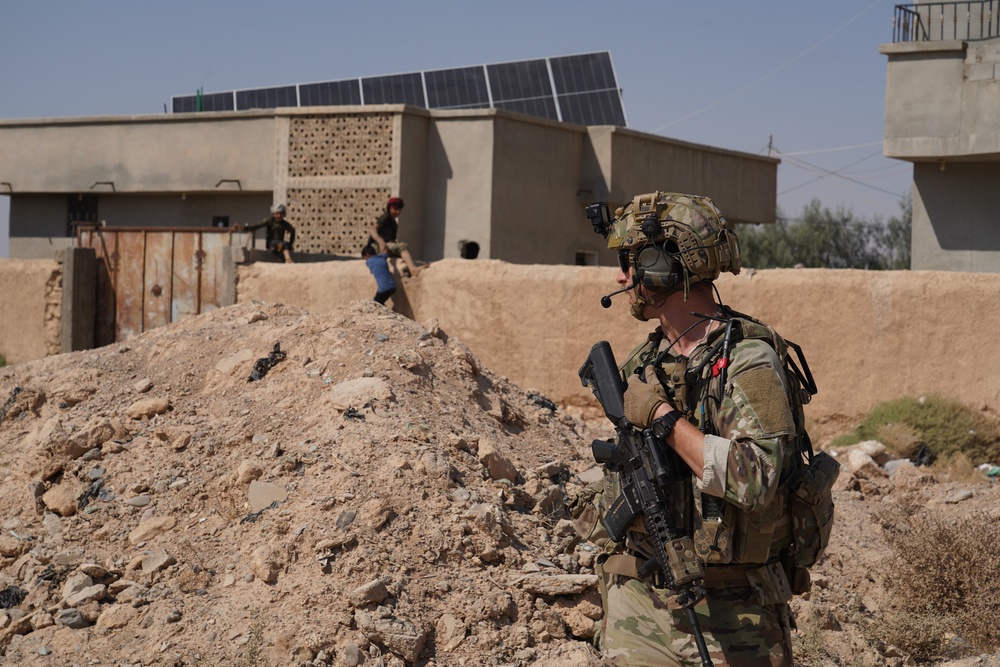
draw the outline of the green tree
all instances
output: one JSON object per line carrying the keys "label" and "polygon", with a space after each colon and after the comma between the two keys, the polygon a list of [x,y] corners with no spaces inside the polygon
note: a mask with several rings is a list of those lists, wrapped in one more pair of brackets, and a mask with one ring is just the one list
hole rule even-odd
{"label": "green tree", "polygon": [[901,213],[886,222],[877,217],[873,220],[857,217],[851,211],[841,207],[833,211],[823,206],[816,198],[804,207],[799,219],[789,220],[779,211],[774,225],[740,225],[736,231],[739,236],[744,266],[759,268],[784,268],[798,266],[817,268],[856,268],[873,270],[908,269],[910,264],[910,241],[912,208],[908,198],[900,203]]}

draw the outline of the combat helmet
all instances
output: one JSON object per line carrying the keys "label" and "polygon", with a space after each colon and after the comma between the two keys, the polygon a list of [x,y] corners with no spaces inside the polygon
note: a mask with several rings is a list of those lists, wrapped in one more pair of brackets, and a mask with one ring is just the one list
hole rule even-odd
{"label": "combat helmet", "polygon": [[668,292],[703,281],[713,281],[724,271],[736,274],[740,273],[740,255],[737,235],[711,199],[704,196],[675,193],[654,192],[636,196],[630,204],[617,210],[608,228],[608,248],[619,252],[622,268],[634,267],[636,281],[651,290]]}

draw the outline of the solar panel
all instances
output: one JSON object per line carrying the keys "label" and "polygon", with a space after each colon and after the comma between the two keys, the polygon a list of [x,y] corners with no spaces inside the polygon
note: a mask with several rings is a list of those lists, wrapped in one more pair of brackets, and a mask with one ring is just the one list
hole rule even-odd
{"label": "solar panel", "polygon": [[609,52],[552,58],[550,61],[557,94],[608,90],[617,90],[617,84]]}
{"label": "solar panel", "polygon": [[539,97],[541,98],[507,101],[496,101],[494,107],[528,115],[558,120],[558,115],[553,97]]}
{"label": "solar panel", "polygon": [[238,110],[298,106],[296,85],[279,87],[236,91],[236,105]]}
{"label": "solar panel", "polygon": [[510,63],[487,65],[489,80],[494,102],[505,100],[515,100],[545,97],[551,98],[552,90],[547,66],[545,60],[533,60]]}
{"label": "solar panel", "polygon": [[[296,106],[402,104],[435,109],[497,108],[525,114],[584,125],[627,125],[610,52],[593,53],[448,69],[322,82],[207,94],[202,97],[202,109],[208,111]],[[174,96],[172,100],[173,112],[192,112],[197,110],[196,96]]]}
{"label": "solar panel", "polygon": [[423,74],[427,93],[427,107],[432,108],[488,108],[490,104],[485,72],[482,67],[469,67],[448,70],[428,71]]}
{"label": "solar panel", "polygon": [[305,84],[299,84],[299,98],[302,106],[361,105],[361,89],[358,79],[340,81]]}
{"label": "solar panel", "polygon": [[[202,111],[231,111],[235,109],[233,96],[232,92],[202,94]],[[190,112],[195,112],[199,110],[197,107],[197,95],[192,95],[188,96],[176,96],[172,98],[172,107],[174,113]]]}
{"label": "solar panel", "polygon": [[422,79],[420,73],[411,73],[362,79],[363,104],[408,104],[421,107],[426,107],[424,96]]}
{"label": "solar panel", "polygon": [[581,93],[558,96],[559,104],[563,121],[583,125],[608,125],[625,126],[626,122],[618,91],[613,90],[599,92]]}

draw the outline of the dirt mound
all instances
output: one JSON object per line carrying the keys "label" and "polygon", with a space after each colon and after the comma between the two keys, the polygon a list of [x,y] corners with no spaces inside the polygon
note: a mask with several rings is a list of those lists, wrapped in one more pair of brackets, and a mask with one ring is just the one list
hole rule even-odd
{"label": "dirt mound", "polygon": [[[0,505],[0,650],[5,664],[50,665],[598,665],[589,643],[600,615],[591,548],[576,543],[563,502],[593,476],[590,439],[608,434],[605,424],[580,421],[538,393],[523,389],[483,367],[474,352],[431,322],[421,325],[370,302],[357,302],[324,316],[281,305],[243,304],[159,328],[119,344],[0,369],[0,448],[6,461]],[[837,494],[839,521],[829,555],[816,570],[818,585],[809,599],[795,601],[803,633],[837,650],[838,664],[885,664],[888,659],[853,625],[852,617],[881,605],[878,569],[884,549],[870,504],[890,505],[904,495],[930,505],[956,496],[956,485],[938,484],[926,473],[890,477],[870,471],[843,475]],[[996,503],[996,490],[987,484],[971,487],[977,503]]]}

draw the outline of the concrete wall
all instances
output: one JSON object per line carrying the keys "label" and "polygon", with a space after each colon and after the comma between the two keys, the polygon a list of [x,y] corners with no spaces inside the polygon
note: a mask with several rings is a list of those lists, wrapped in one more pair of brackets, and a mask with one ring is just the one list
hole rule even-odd
{"label": "concrete wall", "polygon": [[493,190],[490,258],[525,264],[552,263],[573,264],[576,251],[582,248],[593,248],[595,236],[584,214],[584,203],[579,199],[582,146],[587,136],[584,130],[576,126],[551,123],[532,123],[501,117],[494,122]]}
{"label": "concrete wall", "polygon": [[95,193],[111,191],[111,185],[93,185],[99,182],[114,182],[114,192],[212,192],[236,188],[234,184],[216,185],[220,179],[239,179],[243,191],[272,191],[274,176],[274,121],[272,112],[228,112],[155,116],[113,117],[26,121],[0,121],[0,182],[10,182],[12,194],[36,192]]}
{"label": "concrete wall", "polygon": [[[976,406],[1000,411],[1000,384],[988,380],[1000,376],[1000,355],[992,353],[994,332],[1000,328],[1000,309],[981,307],[1000,301],[1000,275],[939,272],[880,272],[793,269],[760,271],[721,278],[718,285],[726,304],[764,319],[804,349],[820,389],[808,411],[822,432],[843,426],[882,401],[906,395],[940,394]],[[584,404],[591,400],[575,375],[593,342],[608,339],[620,358],[653,328],[630,318],[625,297],[618,297],[609,311],[599,307],[600,296],[614,289],[614,272],[611,268],[514,265],[492,260],[447,260],[434,265],[417,279],[399,280],[407,314],[422,322],[435,317],[445,332],[467,343],[490,369],[562,402]],[[238,300],[258,299],[292,304],[323,312],[374,293],[374,284],[362,261],[350,261],[301,266],[259,265],[239,268]]]}
{"label": "concrete wall", "polygon": [[[426,146],[425,200],[426,208],[424,215],[425,224],[423,258],[429,260],[460,257],[458,243],[464,239],[480,243],[481,256],[488,257],[491,251],[492,231],[490,222],[492,218],[494,150],[493,119],[488,117],[450,114],[429,125]],[[408,224],[409,212],[408,208],[401,217],[401,236]]]}
{"label": "concrete wall", "polygon": [[0,260],[0,352],[9,364],[20,363],[60,352],[61,271],[60,266],[54,259],[42,260],[8,260]]}
{"label": "concrete wall", "polygon": [[1000,272],[1000,188],[996,187],[1000,176],[1000,38],[973,42],[955,41],[912,42],[882,45],[881,53],[888,55],[884,155],[914,162],[912,250],[912,269],[925,270]]}
{"label": "concrete wall", "polygon": [[912,267],[929,270],[988,272],[1000,272],[1000,168],[1000,162],[980,163],[953,162],[947,163],[943,172],[937,164],[914,163]]}
{"label": "concrete wall", "polygon": [[601,155],[610,155],[610,185],[609,200],[619,205],[629,202],[635,195],[658,190],[701,194],[709,196],[717,203],[726,217],[734,222],[774,223],[776,211],[776,159],[702,146],[619,128],[591,128],[591,139],[599,145],[597,152]]}

